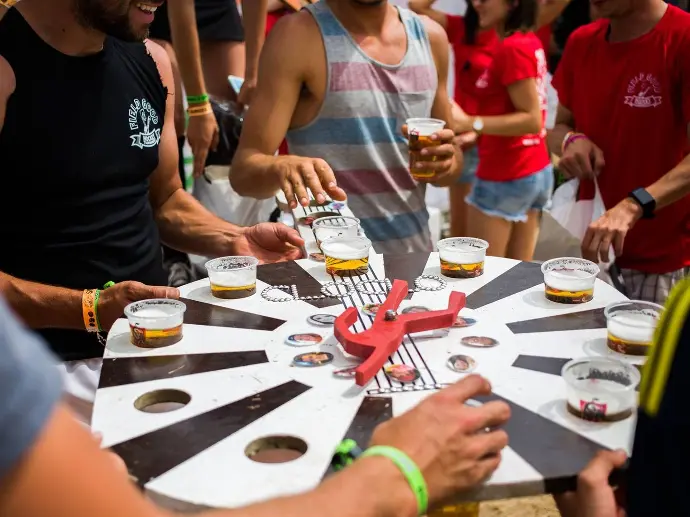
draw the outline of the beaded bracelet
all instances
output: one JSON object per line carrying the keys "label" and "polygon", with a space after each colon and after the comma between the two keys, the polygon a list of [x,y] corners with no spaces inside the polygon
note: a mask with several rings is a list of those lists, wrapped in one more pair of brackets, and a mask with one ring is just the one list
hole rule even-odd
{"label": "beaded bracelet", "polygon": [[204,94],[199,95],[195,96],[187,96],[186,98],[188,103],[191,104],[201,104],[208,103],[209,101],[209,95],[204,93]]}

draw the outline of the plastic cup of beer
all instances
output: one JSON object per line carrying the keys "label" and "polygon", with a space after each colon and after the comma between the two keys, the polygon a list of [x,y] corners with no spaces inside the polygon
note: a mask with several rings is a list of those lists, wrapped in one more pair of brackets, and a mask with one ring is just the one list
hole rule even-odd
{"label": "plastic cup of beer", "polygon": [[340,238],[357,237],[359,232],[359,225],[360,221],[358,218],[347,216],[334,216],[330,217],[326,217],[315,220],[312,226],[318,246],[321,247],[321,243],[326,240],[332,238]]}
{"label": "plastic cup of beer", "polygon": [[258,259],[254,257],[246,256],[228,256],[210,260],[205,264],[209,277],[212,295],[218,298],[227,299],[235,299],[246,298],[256,293],[256,282]]}
{"label": "plastic cup of beer", "polygon": [[409,153],[409,160],[410,172],[415,179],[427,179],[431,178],[435,175],[435,171],[430,169],[416,167],[416,163],[431,162],[436,161],[437,157],[433,156],[426,156],[421,154],[422,149],[437,146],[441,144],[441,140],[432,140],[430,136],[444,129],[446,123],[442,120],[430,118],[411,118],[406,121],[408,131]]}
{"label": "plastic cup of beer", "polygon": [[605,314],[607,321],[607,347],[613,351],[627,355],[642,356],[647,354],[653,342],[654,334],[661,317],[663,306],[650,302],[633,300],[614,303],[606,307]]}
{"label": "plastic cup of beer", "polygon": [[466,237],[455,237],[440,240],[437,244],[441,267],[441,274],[447,277],[454,278],[474,278],[482,275],[484,271],[484,266],[486,251],[489,246],[488,242],[481,239]]}
{"label": "plastic cup of beer", "polygon": [[143,348],[156,348],[168,346],[178,342],[182,339],[183,316],[186,310],[186,305],[178,300],[168,299],[150,299],[131,303],[125,307],[124,312],[130,325],[130,338],[133,345]]}
{"label": "plastic cup of beer", "polygon": [[337,238],[333,238],[326,240],[321,243],[321,248],[325,256],[325,262],[326,270],[329,275],[345,276],[346,275],[359,275],[366,274],[368,270],[369,256],[371,245],[371,241],[365,237],[357,236],[359,237]]}
{"label": "plastic cup of beer", "polygon": [[582,258],[566,257],[549,260],[543,263],[541,269],[544,275],[545,297],[552,302],[567,304],[577,304],[589,302],[593,299],[594,285],[600,270],[598,265]]}
{"label": "plastic cup of beer", "polygon": [[637,403],[637,394],[635,390],[641,379],[640,373],[633,365],[608,358],[581,358],[572,360],[565,364],[562,370],[562,376],[566,382],[567,409],[569,413],[585,420],[599,422],[613,422],[622,420],[632,415]]}

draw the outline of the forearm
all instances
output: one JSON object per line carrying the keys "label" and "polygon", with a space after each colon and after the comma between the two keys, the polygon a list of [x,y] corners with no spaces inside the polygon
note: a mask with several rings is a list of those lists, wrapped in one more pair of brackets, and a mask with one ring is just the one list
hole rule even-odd
{"label": "forearm", "polygon": [[674,168],[654,183],[645,188],[656,201],[656,210],[660,209],[670,205],[680,200],[690,193],[690,155],[688,155]]}
{"label": "forearm", "polygon": [[234,242],[244,229],[233,224],[226,222],[210,212],[188,193],[180,188],[173,193],[156,211],[155,215],[162,241],[169,246],[180,251],[211,257],[233,255]]}
{"label": "forearm", "polygon": [[281,187],[279,174],[276,172],[280,161],[286,158],[282,156],[267,155],[258,151],[241,151],[235,154],[230,171],[230,179],[233,189],[240,195],[260,199],[272,198]]}
{"label": "forearm", "polygon": [[[84,322],[82,314],[82,291],[58,287],[22,280],[4,273],[0,272],[0,291],[18,316],[31,328],[51,328],[84,329]],[[91,286],[96,289],[101,286]]]}
{"label": "forearm", "polygon": [[198,96],[206,93],[206,89],[201,62],[199,41],[194,4],[194,0],[177,0],[168,2],[168,11],[173,44],[186,94],[190,96]]}
{"label": "forearm", "polygon": [[268,9],[268,4],[267,0],[242,0],[242,11],[245,34],[246,61],[245,62],[245,80],[257,79],[259,64],[259,59],[265,38],[266,24],[266,17]]}
{"label": "forearm", "polygon": [[[536,26],[537,30],[543,26],[551,24],[557,19],[568,4],[570,0],[551,0],[545,3],[541,3],[538,8],[538,13]],[[548,53],[548,49],[546,49]]]}
{"label": "forearm", "polygon": [[538,115],[526,112],[516,112],[504,115],[481,117],[484,125],[482,133],[487,135],[511,137],[535,134],[540,133],[542,123],[540,114]]}
{"label": "forearm", "polygon": [[567,133],[573,131],[573,128],[566,124],[562,123],[559,123],[547,133],[547,144],[550,153],[560,157],[562,153],[562,143]]}
{"label": "forearm", "polygon": [[416,503],[412,493],[401,474],[389,459],[372,457],[359,460],[344,471],[330,478],[313,491],[301,495],[274,500],[231,511],[220,511],[201,515],[205,517],[321,517],[325,515],[332,517],[411,517],[416,515]]}

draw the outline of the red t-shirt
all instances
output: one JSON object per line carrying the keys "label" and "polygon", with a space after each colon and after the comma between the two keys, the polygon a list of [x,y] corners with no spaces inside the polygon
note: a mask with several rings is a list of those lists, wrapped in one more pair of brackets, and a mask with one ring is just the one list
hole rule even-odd
{"label": "red t-shirt", "polygon": [[552,31],[552,27],[549,23],[536,30],[535,34],[540,41],[548,57],[551,41]]}
{"label": "red t-shirt", "polygon": [[516,82],[530,78],[536,78],[542,114],[542,131],[538,134],[525,135],[517,137],[505,137],[483,134],[478,141],[479,163],[477,174],[478,178],[491,181],[508,181],[518,179],[538,172],[548,165],[550,161],[545,141],[544,123],[547,103],[546,92],[546,78],[547,68],[545,55],[541,43],[532,32],[512,34],[496,45],[493,63],[477,80],[475,85],[480,91],[479,116],[503,115],[516,112],[506,87]]}
{"label": "red t-shirt", "polygon": [[474,45],[468,45],[465,41],[465,25],[463,16],[447,15],[447,24],[446,31],[454,52],[455,64],[455,85],[454,100],[470,115],[478,115],[478,104],[476,82],[480,76],[491,64],[493,57],[493,49],[498,40],[495,30],[476,31]]}
{"label": "red t-shirt", "polygon": [[[611,44],[606,39],[609,25],[607,20],[599,20],[580,28],[570,36],[554,80],[561,104],[573,113],[577,131],[584,132],[604,153],[605,167],[597,179],[606,208],[612,208],[637,187],[646,187],[655,182],[679,163],[688,152],[687,128],[690,121],[690,15],[669,4],[664,16],[650,32],[632,41]],[[654,219],[638,221],[626,237],[622,256],[618,260],[618,266],[651,273],[666,273],[690,265],[690,199],[687,197],[659,211]]]}

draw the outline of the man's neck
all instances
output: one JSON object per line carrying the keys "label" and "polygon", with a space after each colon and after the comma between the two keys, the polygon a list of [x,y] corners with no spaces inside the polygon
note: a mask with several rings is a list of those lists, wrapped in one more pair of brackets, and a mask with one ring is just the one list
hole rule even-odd
{"label": "man's neck", "polygon": [[380,35],[389,16],[394,13],[394,9],[387,0],[379,4],[371,5],[358,4],[349,0],[321,0],[327,2],[330,9],[338,19],[349,31],[360,34],[367,35]]}
{"label": "man's neck", "polygon": [[102,50],[106,35],[98,31],[84,27],[79,23],[73,10],[73,0],[32,0],[18,3],[16,7],[38,35],[47,43],[61,53],[72,56],[84,56],[94,54]]}
{"label": "man's neck", "polygon": [[651,31],[664,15],[668,6],[663,0],[649,0],[641,3],[639,7],[623,17],[612,19],[610,21],[609,41],[613,43],[633,40]]}

